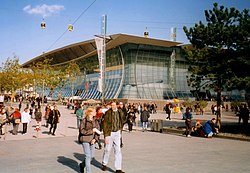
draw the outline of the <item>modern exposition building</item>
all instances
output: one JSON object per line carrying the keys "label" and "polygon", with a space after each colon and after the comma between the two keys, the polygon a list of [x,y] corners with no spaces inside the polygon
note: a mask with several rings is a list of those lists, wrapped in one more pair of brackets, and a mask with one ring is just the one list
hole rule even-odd
{"label": "modern exposition building", "polygon": [[[187,83],[188,64],[181,52],[182,50],[179,42],[168,41],[122,34],[117,34],[109,36],[111,38],[106,40],[106,62],[104,84],[104,99],[141,99],[160,100],[171,99],[175,97],[181,98],[192,97],[191,90]],[[52,65],[57,65],[66,64],[74,60],[79,66],[84,75],[81,79],[81,82],[75,82],[74,87],[70,86],[66,86],[63,88],[57,89],[52,93],[47,89],[46,95],[52,94],[54,98],[57,97],[58,93],[62,93],[61,97],[71,97],[73,89],[73,95],[78,96],[84,99],[100,99],[102,94],[98,89],[100,74],[97,50],[95,39],[90,40],[70,45],[45,53],[23,64],[24,67],[29,65],[34,62],[43,60],[45,58],[52,59]]]}

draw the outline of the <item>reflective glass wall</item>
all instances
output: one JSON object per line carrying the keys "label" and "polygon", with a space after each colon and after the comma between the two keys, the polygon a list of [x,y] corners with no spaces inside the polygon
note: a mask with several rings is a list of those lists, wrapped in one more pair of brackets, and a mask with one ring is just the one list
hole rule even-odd
{"label": "reflective glass wall", "polygon": [[[188,65],[187,64],[183,57],[181,57],[179,47],[172,48],[160,47],[145,45],[130,44],[122,45],[122,51],[124,56],[125,66],[125,76],[122,90],[119,97],[122,98],[154,99],[169,99],[175,97],[182,97],[191,96],[190,89],[187,85],[187,81],[186,78]],[[173,51],[175,52],[173,56]]]}
{"label": "reflective glass wall", "polygon": [[[187,84],[187,78],[186,80],[188,64],[187,63],[181,54],[179,46],[171,48],[138,44],[130,44],[128,43],[111,49],[106,52],[105,90],[104,94],[104,98],[109,99],[117,98],[132,99],[171,99],[175,97],[182,98],[191,96],[190,89]],[[77,88],[82,91],[80,95],[82,98],[101,99],[102,94],[98,89],[100,73],[98,59],[97,55],[77,61],[78,63],[86,75],[81,84]],[[86,91],[86,85],[88,82],[88,87]]]}

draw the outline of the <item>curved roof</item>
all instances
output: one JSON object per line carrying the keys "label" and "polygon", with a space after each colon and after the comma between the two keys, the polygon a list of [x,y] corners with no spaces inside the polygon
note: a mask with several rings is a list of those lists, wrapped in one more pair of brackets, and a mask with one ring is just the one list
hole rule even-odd
{"label": "curved roof", "polygon": [[[52,59],[52,60],[51,64],[54,65],[63,64],[73,60],[78,60],[76,59],[92,56],[96,54],[97,54],[96,48],[95,39],[91,39],[93,40],[90,40],[73,44],[48,52],[34,58],[27,62],[23,64],[23,67],[27,67],[36,62],[41,61],[45,59]],[[178,42],[177,42],[162,40],[155,39],[129,35],[123,34],[117,34],[109,36],[112,39],[108,40],[107,38],[106,50],[108,50],[120,45],[127,43],[143,44],[148,45],[167,47],[177,46],[178,45],[182,43]]]}

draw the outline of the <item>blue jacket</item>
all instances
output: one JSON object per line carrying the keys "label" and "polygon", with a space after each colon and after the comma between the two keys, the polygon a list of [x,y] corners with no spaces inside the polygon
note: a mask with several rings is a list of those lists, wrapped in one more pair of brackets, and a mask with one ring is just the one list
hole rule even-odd
{"label": "blue jacket", "polygon": [[214,123],[210,120],[209,120],[204,124],[203,129],[203,130],[205,134],[209,134],[211,132],[215,132],[216,130],[215,131],[215,127]]}

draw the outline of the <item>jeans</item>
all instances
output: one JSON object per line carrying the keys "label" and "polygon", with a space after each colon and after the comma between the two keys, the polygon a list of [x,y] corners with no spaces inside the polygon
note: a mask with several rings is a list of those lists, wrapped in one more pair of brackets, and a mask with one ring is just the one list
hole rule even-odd
{"label": "jeans", "polygon": [[18,131],[19,124],[13,123],[13,132],[11,132],[15,135],[17,135]]}
{"label": "jeans", "polygon": [[106,166],[108,163],[109,158],[110,154],[110,153],[112,146],[114,147],[115,163],[115,169],[117,170],[121,170],[122,168],[122,157],[120,145],[121,132],[120,130],[116,132],[111,132],[111,135],[106,137],[107,139],[108,137],[108,144],[105,144],[105,146],[104,151],[102,164]]}
{"label": "jeans", "polygon": [[142,122],[142,126],[143,130],[146,130],[148,126],[148,122]]}
{"label": "jeans", "polygon": [[83,142],[82,144],[85,155],[85,159],[86,173],[91,173],[91,161],[94,157],[95,153],[95,144],[91,144],[87,142]]}
{"label": "jeans", "polygon": [[211,133],[207,134],[207,137],[212,137],[214,133],[213,132],[209,132]]}
{"label": "jeans", "polygon": [[80,126],[82,119],[77,118],[77,127],[79,130]]}

